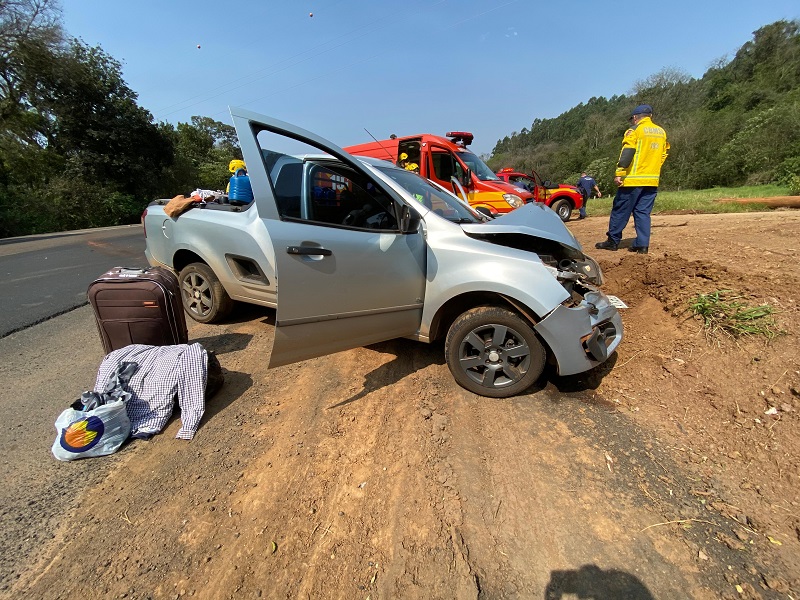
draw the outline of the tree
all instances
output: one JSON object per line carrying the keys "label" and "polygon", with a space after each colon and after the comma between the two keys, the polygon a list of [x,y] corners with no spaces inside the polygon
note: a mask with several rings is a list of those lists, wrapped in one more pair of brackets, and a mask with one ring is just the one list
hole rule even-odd
{"label": "tree", "polygon": [[732,183],[761,183],[779,180],[785,180],[800,163],[800,93],[793,93],[775,106],[751,113],[751,117],[746,120],[739,132],[722,147],[720,153],[722,163],[731,174]]}
{"label": "tree", "polygon": [[63,32],[60,24],[57,0],[0,0],[0,119],[6,132],[7,127],[15,125],[14,121],[24,104],[19,86],[24,77],[22,73],[26,64],[25,50],[33,45],[51,49],[55,48],[63,41]]}
{"label": "tree", "polygon": [[665,67],[643,80],[635,82],[631,95],[636,96],[653,89],[660,89],[667,90],[679,85],[688,83],[693,79],[683,70],[676,67]]}
{"label": "tree", "polygon": [[163,126],[169,133],[174,144],[176,155],[176,177],[171,181],[172,189],[184,193],[189,190],[198,188],[217,190],[225,187],[225,183],[230,176],[228,165],[231,160],[242,158],[237,136],[233,126],[205,117],[193,116],[190,123],[179,123],[175,129],[168,125]]}
{"label": "tree", "polygon": [[28,98],[46,121],[41,130],[48,146],[69,160],[70,175],[92,181],[111,183],[118,191],[140,197],[148,196],[154,189],[154,177],[164,165],[171,165],[173,152],[169,140],[162,135],[148,111],[138,106],[135,94],[123,80],[119,63],[98,47],[91,48],[76,39],[57,56],[49,68],[44,64],[37,65]]}
{"label": "tree", "polygon": [[[64,38],[58,19],[57,4],[49,0],[22,0],[7,2],[0,0],[0,118],[4,127],[0,131],[0,234],[7,236],[62,229],[135,222],[157,186],[157,175],[174,160],[171,142],[153,122],[149,112],[138,106],[135,94],[123,80],[119,63],[98,47],[92,48],[78,40]],[[19,216],[19,206],[29,204],[31,198],[38,198],[40,209],[34,216]]]}

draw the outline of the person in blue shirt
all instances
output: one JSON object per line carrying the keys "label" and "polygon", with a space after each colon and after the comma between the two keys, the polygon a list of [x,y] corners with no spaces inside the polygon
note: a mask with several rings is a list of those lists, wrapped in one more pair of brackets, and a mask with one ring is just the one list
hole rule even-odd
{"label": "person in blue shirt", "polygon": [[530,192],[532,191],[528,185],[521,179],[519,179],[515,181],[510,182],[514,185],[526,191]]}
{"label": "person in blue shirt", "polygon": [[595,181],[592,177],[588,176],[586,172],[582,172],[580,177],[576,185],[581,193],[583,198],[583,203],[579,211],[579,220],[586,218],[586,207],[588,200],[590,197],[593,189],[595,190],[598,198],[603,197]]}

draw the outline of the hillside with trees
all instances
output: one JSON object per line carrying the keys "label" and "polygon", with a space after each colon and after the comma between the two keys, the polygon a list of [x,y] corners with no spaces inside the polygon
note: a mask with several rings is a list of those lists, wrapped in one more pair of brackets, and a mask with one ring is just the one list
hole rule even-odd
{"label": "hillside with trees", "polygon": [[646,103],[654,106],[654,121],[666,128],[671,146],[670,158],[662,174],[662,187],[669,189],[699,189],[717,186],[770,183],[795,184],[800,172],[800,22],[782,20],[758,29],[730,60],[720,60],[699,79],[690,77],[678,69],[665,68],[643,81],[637,82],[629,95],[593,98],[552,119],[535,119],[531,126],[498,141],[487,163],[496,170],[509,166],[527,170],[534,169],[547,179],[572,182],[584,168],[594,175],[604,190],[612,187],[613,173],[630,110],[639,103]]}

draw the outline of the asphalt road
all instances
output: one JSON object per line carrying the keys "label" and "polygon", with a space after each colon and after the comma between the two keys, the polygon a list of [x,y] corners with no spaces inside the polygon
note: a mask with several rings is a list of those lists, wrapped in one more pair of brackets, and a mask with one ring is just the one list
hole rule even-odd
{"label": "asphalt road", "polygon": [[144,255],[145,241],[141,225],[126,226],[20,237],[0,240],[0,304],[4,309],[0,314],[0,338],[55,316],[74,309],[87,303],[87,288],[93,280],[114,266],[144,267],[148,265]]}

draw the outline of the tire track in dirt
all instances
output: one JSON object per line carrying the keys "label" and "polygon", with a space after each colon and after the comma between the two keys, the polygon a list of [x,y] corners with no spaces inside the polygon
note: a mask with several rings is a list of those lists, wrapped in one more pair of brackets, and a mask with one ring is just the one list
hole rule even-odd
{"label": "tire track in dirt", "polygon": [[[465,395],[454,410],[453,461],[464,500],[464,537],[486,597],[548,597],[547,592],[599,593],[626,594],[639,598],[648,590],[657,598],[716,598],[697,568],[679,570],[674,565],[694,562],[684,543],[660,532],[643,533],[641,529],[662,520],[660,512],[642,502],[643,495],[636,490],[638,473],[617,467],[614,449],[603,450],[597,439],[620,435],[636,437],[627,421],[600,408],[584,405],[576,398],[553,403],[552,388],[533,395],[506,401],[490,401]],[[580,590],[574,586],[586,573],[592,582]]]}

